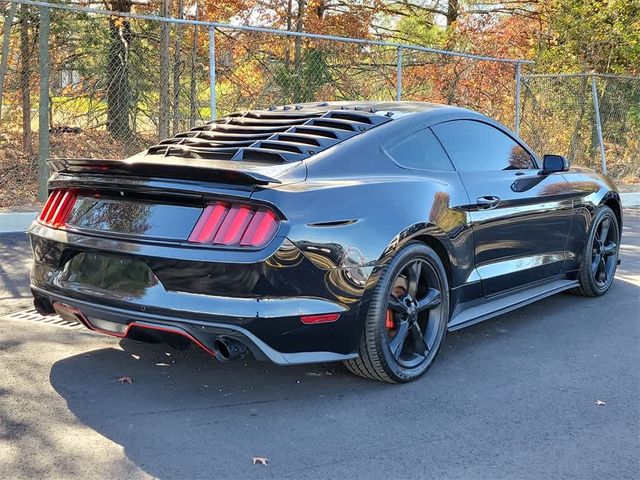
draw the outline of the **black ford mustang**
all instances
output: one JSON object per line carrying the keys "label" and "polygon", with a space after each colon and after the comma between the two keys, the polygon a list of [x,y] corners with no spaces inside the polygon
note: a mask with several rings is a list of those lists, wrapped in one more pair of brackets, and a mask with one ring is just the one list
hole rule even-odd
{"label": "black ford mustang", "polygon": [[586,169],[570,168],[563,157],[548,154],[541,162],[524,142],[503,126],[482,115],[464,109],[423,103],[338,102],[289,106],[237,113],[164,141],[127,160],[53,160],[49,199],[30,233],[35,258],[30,285],[39,311],[80,319],[88,328],[115,336],[167,342],[179,348],[194,343],[221,360],[237,359],[250,350],[256,358],[283,364],[341,361],[354,373],[386,382],[408,382],[426,371],[437,354],[446,331],[458,329],[567,289],[588,296],[602,295],[610,288],[617,265],[622,221],[619,193],[607,178]]}

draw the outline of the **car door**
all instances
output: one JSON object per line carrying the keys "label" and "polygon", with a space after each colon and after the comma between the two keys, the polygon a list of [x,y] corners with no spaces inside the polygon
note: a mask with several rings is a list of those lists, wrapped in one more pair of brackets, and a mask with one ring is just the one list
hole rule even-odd
{"label": "car door", "polygon": [[460,175],[471,202],[468,208],[469,221],[473,228],[476,269],[485,296],[490,296],[542,280],[560,274],[567,255],[565,249],[572,217],[572,202],[567,193],[567,183],[561,174],[542,174],[536,159],[529,149],[506,131],[496,125],[478,120],[455,120],[433,125],[432,129],[444,146]]}

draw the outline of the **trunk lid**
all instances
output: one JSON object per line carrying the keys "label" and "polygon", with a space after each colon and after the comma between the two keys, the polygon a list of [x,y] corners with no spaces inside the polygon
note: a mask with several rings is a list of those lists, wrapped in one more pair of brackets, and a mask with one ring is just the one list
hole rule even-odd
{"label": "trunk lid", "polygon": [[207,205],[217,202],[222,202],[228,205],[254,205],[255,209],[264,207],[264,202],[253,203],[249,198],[256,187],[265,188],[304,181],[306,174],[306,165],[302,162],[287,164],[264,164],[252,162],[136,156],[126,160],[82,159],[56,159],[49,161],[54,174],[49,184],[50,189],[61,192],[72,191],[74,195],[73,205],[65,215],[64,228],[72,231],[110,237],[138,238],[147,240],[174,243],[186,242]]}

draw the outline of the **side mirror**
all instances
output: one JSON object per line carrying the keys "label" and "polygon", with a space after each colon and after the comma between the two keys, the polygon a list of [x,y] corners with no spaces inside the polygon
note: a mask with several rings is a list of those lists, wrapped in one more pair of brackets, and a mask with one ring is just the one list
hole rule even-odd
{"label": "side mirror", "polygon": [[543,168],[542,173],[547,174],[559,172],[563,172],[568,170],[570,165],[568,160],[564,156],[551,154],[546,154],[543,158]]}

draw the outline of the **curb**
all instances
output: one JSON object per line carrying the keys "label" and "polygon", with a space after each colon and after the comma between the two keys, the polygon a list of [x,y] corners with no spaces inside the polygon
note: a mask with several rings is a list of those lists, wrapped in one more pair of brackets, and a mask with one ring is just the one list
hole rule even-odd
{"label": "curb", "polygon": [[36,219],[38,212],[9,212],[5,213],[0,213],[0,233],[21,232],[25,232],[32,222]]}
{"label": "curb", "polygon": [[621,196],[623,208],[629,208],[640,207],[640,192],[635,192],[633,193],[620,193]]}

